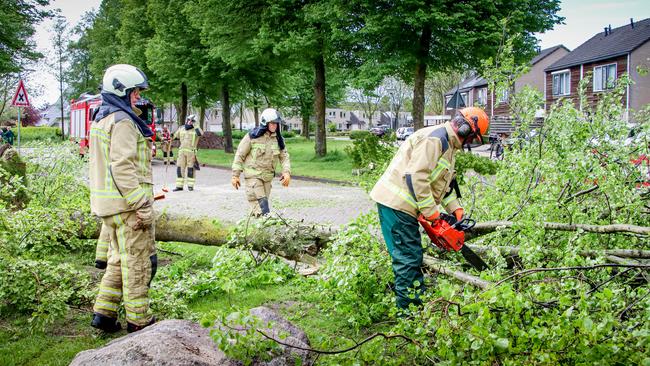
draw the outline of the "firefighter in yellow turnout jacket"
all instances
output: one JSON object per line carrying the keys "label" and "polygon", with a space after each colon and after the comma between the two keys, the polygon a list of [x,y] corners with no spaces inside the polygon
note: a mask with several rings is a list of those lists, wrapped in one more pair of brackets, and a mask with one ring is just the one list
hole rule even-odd
{"label": "firefighter in yellow turnout jacket", "polygon": [[185,125],[178,128],[173,138],[181,140],[178,152],[177,167],[177,172],[176,187],[173,191],[182,191],[186,182],[189,190],[192,192],[195,184],[195,170],[194,166],[195,162],[197,149],[199,140],[203,133],[203,131],[198,127],[194,127],[195,115],[189,115]]}
{"label": "firefighter in yellow turnout jacket", "polygon": [[291,179],[290,174],[290,159],[281,134],[280,127],[282,120],[281,116],[277,110],[269,108],[262,112],[260,126],[250,131],[241,141],[236,152],[232,167],[232,184],[235,189],[240,189],[240,176],[243,171],[246,182],[246,196],[251,208],[252,214],[256,216],[265,215],[270,212],[269,200],[271,188],[271,182],[275,174],[275,167],[280,162],[282,166],[281,182],[284,187],[288,187]]}
{"label": "firefighter in yellow turnout jacket", "polygon": [[94,304],[92,326],[108,332],[118,331],[122,328],[117,320],[118,308],[123,300],[127,321],[127,331],[134,332],[156,321],[150,312],[148,292],[150,283],[157,269],[157,260],[154,237],[153,186],[151,163],[152,147],[152,132],[143,120],[139,118],[135,102],[140,98],[140,91],[149,87],[146,76],[138,69],[130,65],[114,65],[107,69],[104,75],[102,89],[102,105],[98,111],[90,131],[90,155],[89,172],[91,211],[102,219],[103,225],[108,232],[110,249],[106,271],[101,281],[98,295]]}
{"label": "firefighter in yellow turnout jacket", "polygon": [[421,214],[429,221],[433,222],[442,218],[437,206],[442,205],[447,213],[455,215],[458,221],[463,217],[464,211],[459,202],[459,192],[454,169],[456,151],[461,150],[463,145],[487,132],[490,123],[486,114],[481,108],[469,107],[460,111],[453,120],[440,126],[429,127],[418,130],[402,144],[389,166],[371,192],[370,197],[377,202],[382,233],[391,256],[395,282],[394,290],[396,295],[397,305],[400,309],[407,309],[410,304],[421,305],[419,296],[424,290],[424,279],[422,271],[423,251],[417,218]]}

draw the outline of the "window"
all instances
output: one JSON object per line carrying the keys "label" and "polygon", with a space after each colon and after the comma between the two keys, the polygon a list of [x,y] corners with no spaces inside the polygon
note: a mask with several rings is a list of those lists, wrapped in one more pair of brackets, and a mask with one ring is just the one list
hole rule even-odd
{"label": "window", "polygon": [[613,88],[617,77],[616,72],[616,63],[596,67],[594,67],[593,78],[593,92],[608,90]]}
{"label": "window", "polygon": [[462,104],[466,105],[464,106],[469,106],[469,103],[468,92],[465,92],[460,94],[462,100]]}
{"label": "window", "polygon": [[445,96],[445,102],[446,110],[449,110],[454,109],[448,106],[452,96],[450,94],[449,96]]}
{"label": "window", "polygon": [[499,103],[507,103],[509,99],[509,91],[508,89],[504,89],[501,93],[499,97]]}
{"label": "window", "polygon": [[487,103],[487,88],[480,88],[482,89],[478,89],[477,96],[477,103],[481,106],[485,106]]}
{"label": "window", "polygon": [[552,94],[555,96],[570,95],[570,72],[568,71],[564,71],[552,74]]}

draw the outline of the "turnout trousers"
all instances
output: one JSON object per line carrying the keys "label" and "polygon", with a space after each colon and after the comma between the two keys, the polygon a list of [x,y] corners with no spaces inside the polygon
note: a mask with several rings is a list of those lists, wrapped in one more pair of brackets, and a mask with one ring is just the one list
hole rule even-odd
{"label": "turnout trousers", "polygon": [[195,153],[192,151],[179,151],[179,154],[177,162],[177,171],[176,188],[183,188],[186,182],[188,187],[194,187],[195,181],[195,169],[194,171]]}
{"label": "turnout trousers", "polygon": [[136,217],[135,210],[102,218],[104,226],[108,229],[110,236],[110,246],[107,269],[102,278],[93,311],[111,318],[117,318],[117,312],[121,302],[123,301],[127,321],[135,325],[142,326],[148,325],[152,318],[152,314],[150,310],[148,293],[151,282],[157,270],[157,259],[154,236],[154,224],[148,230],[134,230],[133,228],[136,223]]}
{"label": "turnout trousers", "polygon": [[271,181],[268,182],[258,178],[245,178],[246,190],[246,195],[251,209],[251,213],[255,216],[259,216],[267,214],[270,212],[269,202],[271,189]]}
{"label": "turnout trousers", "polygon": [[410,304],[421,305],[420,295],[425,289],[422,267],[423,261],[423,251],[417,219],[403,212],[378,204],[379,217],[382,233],[392,260],[392,267],[395,278],[394,290],[398,308],[407,310]]}

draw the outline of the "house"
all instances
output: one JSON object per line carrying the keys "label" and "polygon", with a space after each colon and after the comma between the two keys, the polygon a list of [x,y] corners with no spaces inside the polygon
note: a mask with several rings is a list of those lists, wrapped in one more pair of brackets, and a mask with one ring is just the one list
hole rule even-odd
{"label": "house", "polygon": [[622,101],[625,107],[625,118],[629,120],[631,110],[639,110],[650,102],[650,78],[642,76],[644,68],[650,67],[650,18],[635,23],[631,18],[629,24],[613,29],[609,26],[569,53],[546,68],[545,107],[550,108],[552,104],[561,99],[570,99],[579,108],[583,109],[578,93],[580,81],[591,75],[586,92],[586,102],[591,106],[595,105],[605,92],[612,89],[619,78],[627,73],[633,81],[633,85],[628,86]]}
{"label": "house", "polygon": [[541,50],[531,59],[529,71],[514,81],[512,90],[507,90],[496,96],[494,91],[488,90],[488,81],[476,73],[472,73],[455,88],[445,93],[445,115],[454,116],[457,109],[447,107],[454,94],[458,91],[463,100],[459,103],[468,106],[476,105],[484,108],[493,123],[492,132],[508,132],[513,129],[509,101],[511,95],[522,90],[526,86],[534,87],[543,94],[545,90],[545,77],[544,70],[549,66],[570,53],[569,49],[562,45],[556,46]]}
{"label": "house", "polygon": [[[57,102],[44,108],[44,109],[40,111],[40,116],[41,118],[39,122],[37,122],[36,126],[61,127],[61,113],[60,102],[58,99]],[[70,109],[70,104],[64,99],[64,108],[63,112],[65,124],[64,125],[64,130],[67,135],[69,127]]]}

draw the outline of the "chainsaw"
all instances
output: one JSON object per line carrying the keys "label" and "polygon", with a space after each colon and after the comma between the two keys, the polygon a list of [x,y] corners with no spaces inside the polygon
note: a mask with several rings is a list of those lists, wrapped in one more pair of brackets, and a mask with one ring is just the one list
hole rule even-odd
{"label": "chainsaw", "polygon": [[464,218],[458,222],[455,217],[451,215],[442,214],[441,218],[432,223],[425,219],[423,215],[419,215],[418,220],[434,245],[446,251],[460,251],[464,258],[475,268],[480,271],[484,270],[489,268],[487,264],[473,251],[468,247],[464,245],[465,239],[465,232],[470,230],[475,226],[476,221],[470,218]]}

